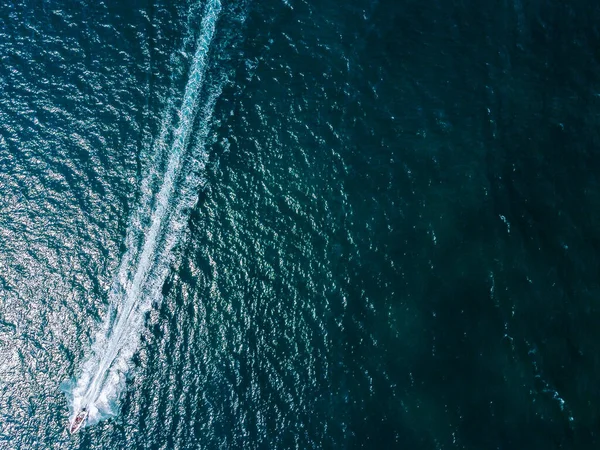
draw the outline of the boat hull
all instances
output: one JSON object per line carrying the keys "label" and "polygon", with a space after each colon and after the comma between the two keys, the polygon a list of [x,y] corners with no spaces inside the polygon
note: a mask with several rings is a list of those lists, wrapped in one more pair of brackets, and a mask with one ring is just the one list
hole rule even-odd
{"label": "boat hull", "polygon": [[73,434],[79,431],[83,426],[86,420],[88,415],[88,411],[84,410],[81,410],[75,417],[71,423],[69,429],[70,433]]}

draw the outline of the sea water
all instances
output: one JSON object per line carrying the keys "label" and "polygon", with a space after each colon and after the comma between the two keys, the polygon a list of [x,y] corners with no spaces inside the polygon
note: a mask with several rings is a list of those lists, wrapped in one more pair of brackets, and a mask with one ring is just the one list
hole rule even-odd
{"label": "sea water", "polygon": [[[598,260],[600,64],[598,56],[600,9],[591,1],[549,2],[281,1],[27,2],[16,0],[0,4],[0,449],[396,448],[411,449],[598,448]],[[68,434],[69,418],[84,404],[92,409],[89,424],[74,436]]]}

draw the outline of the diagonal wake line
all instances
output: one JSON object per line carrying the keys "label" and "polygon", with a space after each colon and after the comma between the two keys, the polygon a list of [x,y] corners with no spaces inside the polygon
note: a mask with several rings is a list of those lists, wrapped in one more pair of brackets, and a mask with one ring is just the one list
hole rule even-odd
{"label": "diagonal wake line", "polygon": [[[202,109],[198,104],[204,81],[210,45],[214,35],[217,21],[221,8],[220,0],[209,0],[201,24],[201,34],[198,39],[180,110],[178,114],[179,123],[173,134],[173,141],[168,152],[168,163],[152,210],[148,191],[151,178],[156,177],[157,164],[150,168],[150,172],[142,184],[142,199],[137,210],[131,218],[127,233],[126,248],[109,294],[109,312],[92,345],[91,354],[83,363],[81,374],[67,391],[72,420],[83,407],[89,411],[88,423],[92,424],[117,413],[116,403],[123,388],[125,377],[132,357],[138,346],[144,315],[150,308],[153,301],[160,298],[162,286],[167,276],[173,249],[181,235],[187,218],[185,211],[190,204],[200,181],[198,176],[186,177],[182,172],[182,165],[198,110],[201,109],[201,139],[205,139],[208,132],[208,125],[216,100],[220,94],[220,88],[213,89]],[[199,159],[206,159],[206,153],[200,144],[201,155],[192,155]],[[141,251],[135,237],[138,233],[143,237]],[[150,228],[145,230],[142,225],[149,218]]]}

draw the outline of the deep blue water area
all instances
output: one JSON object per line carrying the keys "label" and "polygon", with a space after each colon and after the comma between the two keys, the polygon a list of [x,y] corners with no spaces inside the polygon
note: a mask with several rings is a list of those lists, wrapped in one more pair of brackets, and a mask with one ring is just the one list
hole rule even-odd
{"label": "deep blue water area", "polygon": [[[13,0],[0,4],[0,449],[355,449],[595,449],[600,445],[600,177],[600,4],[588,0],[531,2],[243,0],[91,2]],[[92,410],[87,425],[76,435],[68,434],[69,421],[83,404]]]}

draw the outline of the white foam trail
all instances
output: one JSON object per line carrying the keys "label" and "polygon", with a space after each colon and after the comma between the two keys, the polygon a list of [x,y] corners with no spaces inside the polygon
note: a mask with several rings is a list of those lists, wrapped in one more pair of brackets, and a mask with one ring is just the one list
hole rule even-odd
{"label": "white foam trail", "polygon": [[[84,361],[80,376],[75,382],[69,393],[71,420],[82,407],[87,407],[89,412],[88,423],[92,424],[117,413],[116,403],[124,386],[125,378],[132,357],[138,346],[145,313],[149,310],[153,302],[161,298],[161,290],[173,259],[173,249],[180,238],[187,221],[186,208],[193,206],[200,179],[198,174],[183,173],[182,168],[198,108],[198,99],[203,87],[209,49],[221,7],[220,0],[209,0],[201,24],[201,34],[198,40],[178,117],[178,125],[173,134],[173,141],[167,151],[168,161],[158,193],[154,195],[151,189],[159,176],[158,162],[154,160],[147,176],[143,180],[139,206],[132,216],[127,232],[125,251],[109,295],[109,311],[101,328],[97,333],[88,358]],[[217,87],[211,92],[201,110],[201,142],[206,138],[210,118],[220,91]],[[193,156],[202,167],[207,157],[201,144]],[[157,145],[163,146],[168,117]]]}

